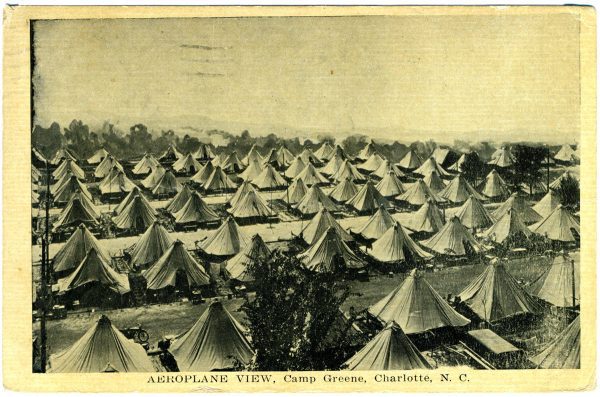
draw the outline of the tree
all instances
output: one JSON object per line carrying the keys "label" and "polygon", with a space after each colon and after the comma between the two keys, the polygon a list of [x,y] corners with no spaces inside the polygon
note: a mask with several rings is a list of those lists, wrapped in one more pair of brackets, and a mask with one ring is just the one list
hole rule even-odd
{"label": "tree", "polygon": [[69,149],[73,150],[81,158],[88,158],[94,153],[98,146],[98,141],[93,141],[90,134],[89,127],[80,120],[74,120],[70,123],[68,128],[64,128],[64,136],[68,145]]}
{"label": "tree", "polygon": [[[248,269],[255,279],[256,291],[255,296],[246,298],[242,308],[246,315],[253,345],[256,352],[255,369],[268,371],[279,370],[314,370],[333,369],[339,367],[343,358],[336,359],[324,353],[327,349],[326,341],[332,343],[327,336],[334,322],[339,315],[339,307],[348,296],[348,288],[336,280],[335,274],[311,273],[307,272],[296,257],[276,251],[270,257],[256,260]],[[348,351],[347,339],[344,335],[334,342],[339,352]]]}
{"label": "tree", "polygon": [[559,197],[560,202],[563,206],[571,208],[574,210],[578,210],[580,206],[580,187],[579,182],[575,178],[570,175],[566,175],[566,176],[562,178],[560,183],[556,191]]}
{"label": "tree", "polygon": [[54,121],[48,129],[44,128],[39,125],[35,126],[32,132],[32,145],[41,152],[47,160],[52,158],[61,146],[63,141],[63,137],[61,133],[60,125]]}
{"label": "tree", "polygon": [[514,173],[511,177],[514,187],[517,187],[523,183],[529,187],[529,193],[533,194],[533,186],[542,180],[542,164],[546,156],[546,149],[542,147],[537,147],[522,145],[517,145],[514,149],[514,155],[515,159],[514,168]]}
{"label": "tree", "polygon": [[478,182],[484,177],[485,167],[483,163],[479,158],[476,152],[470,152],[465,155],[465,160],[460,166],[460,170],[463,174],[466,179],[474,186],[478,185]]}
{"label": "tree", "polygon": [[148,132],[147,127],[143,124],[137,124],[129,128],[130,130],[128,136],[129,149],[136,154],[142,154],[146,152],[151,148],[152,142],[152,135]]}

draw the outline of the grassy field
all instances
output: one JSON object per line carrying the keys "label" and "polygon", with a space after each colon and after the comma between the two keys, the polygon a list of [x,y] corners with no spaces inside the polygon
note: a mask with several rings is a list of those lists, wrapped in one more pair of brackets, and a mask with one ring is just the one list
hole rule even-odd
{"label": "grassy field", "polygon": [[[177,335],[187,330],[207,308],[208,304],[194,305],[188,302],[156,305],[133,308],[70,314],[67,319],[51,321],[48,324],[48,334],[49,350],[51,354],[61,351],[68,347],[84,334],[99,317],[101,313],[106,314],[118,328],[134,326],[139,323],[148,331],[151,345],[167,335]],[[374,276],[367,282],[351,281],[350,286],[352,294],[341,308],[346,311],[352,306],[359,310],[365,309],[389,293],[404,279],[405,274],[395,274],[392,279],[384,275]],[[483,265],[477,264],[443,269],[437,272],[427,273],[426,278],[443,297],[448,293],[457,294],[476,276],[485,269]],[[524,282],[533,281],[550,262],[549,258],[529,258],[509,261],[507,270],[518,279]],[[239,320],[243,320],[243,314],[238,310],[243,301],[242,299],[223,300],[225,307]],[[571,254],[575,260],[579,261],[579,252]],[[39,330],[39,323],[35,322],[33,327],[35,332]]]}

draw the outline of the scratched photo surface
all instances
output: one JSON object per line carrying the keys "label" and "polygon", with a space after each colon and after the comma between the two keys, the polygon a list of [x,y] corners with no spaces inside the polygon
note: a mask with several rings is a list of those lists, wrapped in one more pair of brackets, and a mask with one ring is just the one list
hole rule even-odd
{"label": "scratched photo surface", "polygon": [[[178,381],[165,372],[226,371],[230,374],[194,375],[194,383],[220,382],[223,378],[270,383],[273,375],[237,371],[338,371],[317,379],[330,383],[355,381],[352,371],[376,371],[369,381],[384,383],[430,382],[446,369],[483,370],[580,369],[580,213],[581,107],[580,21],[567,12],[531,15],[445,15],[37,20],[31,22],[31,211],[33,372],[57,373],[144,372],[148,383]],[[318,377],[309,373],[282,376],[284,383],[314,383]]]}

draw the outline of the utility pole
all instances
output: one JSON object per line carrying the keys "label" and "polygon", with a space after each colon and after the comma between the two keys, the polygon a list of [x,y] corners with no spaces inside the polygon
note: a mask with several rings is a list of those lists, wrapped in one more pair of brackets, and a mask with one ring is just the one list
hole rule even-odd
{"label": "utility pole", "polygon": [[47,359],[47,342],[46,325],[48,305],[47,279],[48,275],[47,263],[49,247],[48,246],[48,230],[49,224],[48,220],[50,200],[49,199],[50,194],[49,187],[49,170],[48,161],[46,161],[46,171],[45,175],[46,179],[45,206],[45,216],[46,214],[44,235],[42,239],[42,259],[40,273],[40,300],[41,304],[40,339],[40,370],[42,373],[46,373]]}
{"label": "utility pole", "polygon": [[550,187],[550,150],[548,145],[547,148],[547,159],[546,163],[547,171],[547,191],[549,191]]}
{"label": "utility pole", "polygon": [[574,309],[576,306],[576,292],[575,273],[575,263],[573,259],[571,259],[571,263],[572,281],[572,303]]}

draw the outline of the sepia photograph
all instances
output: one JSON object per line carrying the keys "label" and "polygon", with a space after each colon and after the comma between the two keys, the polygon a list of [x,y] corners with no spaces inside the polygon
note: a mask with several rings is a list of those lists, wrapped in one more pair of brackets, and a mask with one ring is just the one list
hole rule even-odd
{"label": "sepia photograph", "polygon": [[582,249],[582,223],[595,225],[594,188],[582,182],[596,165],[584,161],[585,142],[595,151],[595,139],[584,136],[581,7],[539,7],[532,12],[425,12],[416,13],[227,15],[187,17],[32,18],[29,22],[29,111],[28,152],[21,152],[20,183],[27,183],[31,197],[19,197],[30,220],[24,270],[32,301],[31,334],[31,374],[140,373],[145,384],[247,382],[279,385],[325,383],[379,384],[396,391],[408,382],[444,384],[446,371],[460,371],[456,384],[485,371],[533,371],[582,369],[582,352],[595,346],[595,334],[582,343],[581,328],[587,322],[593,327],[595,294],[582,292],[587,273],[594,289],[595,255]]}

